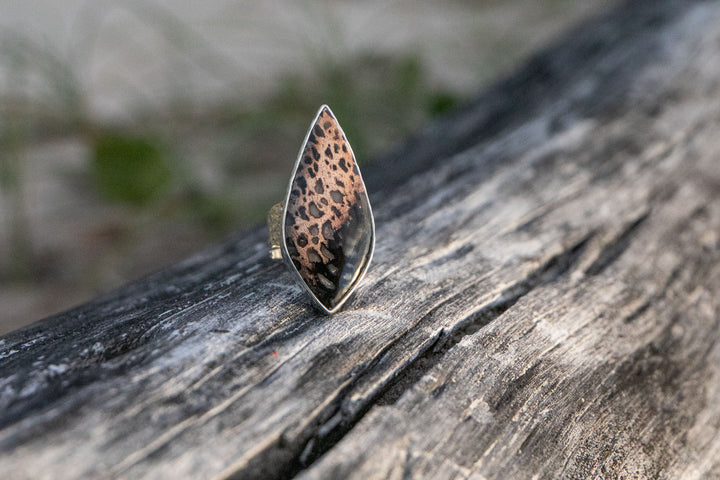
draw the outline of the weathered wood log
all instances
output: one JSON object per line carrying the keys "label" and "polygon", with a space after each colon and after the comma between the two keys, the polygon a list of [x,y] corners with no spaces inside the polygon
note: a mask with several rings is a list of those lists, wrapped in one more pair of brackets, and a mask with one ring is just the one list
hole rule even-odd
{"label": "weathered wood log", "polygon": [[0,339],[0,468],[3,478],[473,478],[720,478],[720,94],[720,1],[634,0],[574,31],[453,116],[428,127],[397,152],[368,167],[366,177],[377,220],[377,250],[366,280],[342,312],[330,317],[317,314],[283,267],[267,259],[264,230],[257,229],[94,301]]}

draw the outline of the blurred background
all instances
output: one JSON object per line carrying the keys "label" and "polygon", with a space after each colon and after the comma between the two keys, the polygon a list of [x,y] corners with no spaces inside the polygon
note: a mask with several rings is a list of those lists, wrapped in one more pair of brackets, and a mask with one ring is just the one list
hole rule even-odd
{"label": "blurred background", "polygon": [[174,0],[35,0],[31,2],[0,0],[0,335],[67,308],[180,259],[229,234],[263,221],[270,205],[282,199],[300,143],[320,103],[328,103],[342,123],[361,164],[438,115],[445,114],[568,27],[610,5],[611,1],[539,0],[442,0],[325,0],[207,0],[199,3]]}

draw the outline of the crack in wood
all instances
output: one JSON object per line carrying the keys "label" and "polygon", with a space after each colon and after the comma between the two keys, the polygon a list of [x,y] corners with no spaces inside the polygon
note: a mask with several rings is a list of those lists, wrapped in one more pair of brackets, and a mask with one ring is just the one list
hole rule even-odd
{"label": "crack in wood", "polygon": [[626,251],[630,244],[632,238],[637,232],[643,223],[647,220],[650,215],[650,211],[648,210],[627,225],[611,240],[602,249],[595,260],[585,271],[585,275],[590,276],[599,275],[622,255]]}
{"label": "crack in wood", "polygon": [[[417,357],[404,368],[395,374],[394,379],[360,405],[354,412],[344,412],[342,408],[343,400],[352,389],[392,347],[394,342],[386,346],[355,378],[333,402],[329,412],[322,414],[328,421],[316,423],[299,437],[308,439],[301,448],[298,444],[295,449],[298,453],[285,465],[272,472],[272,478],[291,479],[307,468],[339,442],[356,426],[373,406],[393,405],[403,393],[410,389],[457,344],[465,337],[473,334],[498,318],[532,290],[544,284],[560,280],[575,266],[591,239],[595,237],[596,232],[592,231],[567,248],[554,255],[523,279],[502,291],[498,298],[470,314],[450,329],[440,329],[429,341],[424,343]],[[224,478],[235,480],[252,477],[258,473],[244,468]],[[275,451],[263,451],[259,457],[278,458]],[[257,464],[267,466],[269,462],[258,458]],[[426,315],[432,315],[442,306],[443,302]]]}

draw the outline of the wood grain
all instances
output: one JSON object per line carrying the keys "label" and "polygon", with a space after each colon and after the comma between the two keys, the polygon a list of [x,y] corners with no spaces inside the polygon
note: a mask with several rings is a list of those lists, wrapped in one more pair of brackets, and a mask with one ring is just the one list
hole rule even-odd
{"label": "wood grain", "polygon": [[0,339],[0,470],[15,478],[429,478],[433,479],[570,478],[720,478],[720,164],[720,3],[712,1],[631,1],[572,32],[452,116],[431,125],[363,172],[376,216],[376,257],[361,287],[341,312],[331,317],[318,315],[281,265],[268,260],[264,230],[254,230],[99,299]]}

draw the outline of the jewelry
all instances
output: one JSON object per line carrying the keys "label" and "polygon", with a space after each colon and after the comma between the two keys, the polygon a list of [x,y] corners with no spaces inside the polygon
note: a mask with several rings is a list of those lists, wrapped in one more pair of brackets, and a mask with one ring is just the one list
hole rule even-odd
{"label": "jewelry", "polygon": [[296,279],[311,296],[317,306],[327,314],[338,311],[358,285],[368,268],[374,251],[375,235],[374,221],[368,197],[355,157],[342,129],[329,108],[324,104],[319,110],[305,138],[294,167],[285,201],[272,207],[268,215],[268,225],[271,259],[284,259]]}

